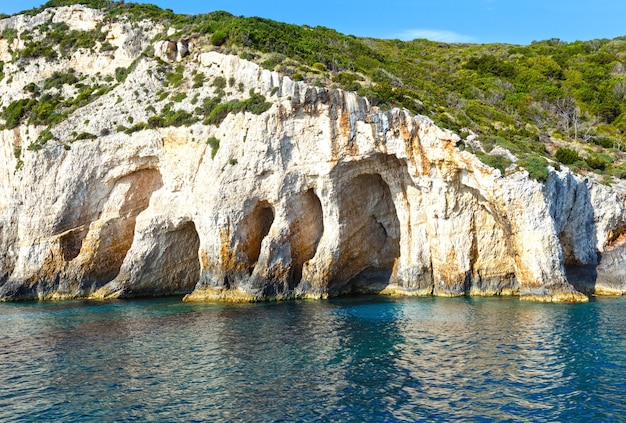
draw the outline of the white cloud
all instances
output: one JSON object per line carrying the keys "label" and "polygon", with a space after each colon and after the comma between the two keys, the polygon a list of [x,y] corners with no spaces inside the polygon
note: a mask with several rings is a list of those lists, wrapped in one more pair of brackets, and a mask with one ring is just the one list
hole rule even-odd
{"label": "white cloud", "polygon": [[469,43],[476,42],[476,39],[473,37],[456,33],[456,32],[444,30],[420,29],[410,29],[397,34],[397,37],[403,40],[411,40],[421,38],[425,38],[434,41],[438,41],[450,43]]}

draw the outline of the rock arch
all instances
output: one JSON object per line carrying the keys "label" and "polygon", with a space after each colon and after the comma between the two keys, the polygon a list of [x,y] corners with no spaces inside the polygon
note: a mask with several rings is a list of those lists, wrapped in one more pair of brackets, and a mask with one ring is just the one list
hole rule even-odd
{"label": "rock arch", "polygon": [[190,220],[179,221],[168,219],[155,219],[139,233],[128,258],[124,263],[118,277],[100,291],[96,293],[96,297],[131,297],[187,294],[191,292],[199,280],[200,274],[200,264],[199,255],[200,239],[194,222]]}
{"label": "rock arch", "polygon": [[339,207],[339,215],[340,241],[339,256],[334,265],[333,276],[329,285],[330,292],[346,293],[351,292],[378,292],[388,285],[394,271],[396,260],[400,255],[400,225],[389,187],[379,174],[363,174],[354,178],[341,187],[338,201]]}

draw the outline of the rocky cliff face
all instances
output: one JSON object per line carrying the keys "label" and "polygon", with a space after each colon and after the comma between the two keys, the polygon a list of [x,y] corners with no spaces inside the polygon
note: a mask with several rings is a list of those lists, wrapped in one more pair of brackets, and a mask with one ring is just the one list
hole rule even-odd
{"label": "rocky cliff face", "polygon": [[[76,6],[48,10],[34,17],[19,16],[0,21],[0,29],[19,28],[11,46],[2,39],[5,77],[0,83],[3,110],[24,96],[26,85],[35,84],[37,95],[53,94],[64,99],[67,116],[46,126],[24,115],[19,125],[0,131],[0,299],[100,298],[185,294],[187,300],[251,301],[272,299],[317,298],[354,292],[411,295],[514,295],[536,301],[585,301],[587,294],[626,294],[626,219],[623,193],[566,171],[552,171],[546,183],[535,182],[524,171],[505,177],[459,147],[459,136],[434,125],[429,119],[400,110],[380,111],[352,93],[306,86],[234,56],[204,50],[192,40],[149,41],[157,29],[150,25],[103,24],[98,12]],[[56,59],[14,60],[15,54],[25,47],[23,35],[47,21],[72,23],[77,29],[102,31],[111,50],[103,51],[104,40],[91,49],[79,48]],[[52,75],[72,67],[83,87],[67,84],[45,88]],[[75,100],[87,83],[105,88],[82,103]],[[122,67],[128,76],[114,78]]]}

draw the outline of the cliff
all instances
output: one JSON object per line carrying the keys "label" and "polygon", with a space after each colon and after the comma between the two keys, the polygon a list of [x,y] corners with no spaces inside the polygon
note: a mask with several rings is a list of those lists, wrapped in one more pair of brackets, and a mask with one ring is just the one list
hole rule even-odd
{"label": "cliff", "polygon": [[[463,149],[458,136],[402,109],[382,111],[350,92],[307,86],[238,57],[208,50],[191,39],[151,40],[159,29],[148,21],[135,25],[106,22],[101,12],[78,6],[49,9],[34,16],[19,15],[0,21],[0,30],[17,29],[14,40],[0,40],[5,77],[0,81],[5,127],[0,133],[0,299],[37,299],[104,298],[181,294],[189,301],[212,300],[243,301],[321,297],[351,293],[454,296],[467,295],[518,295],[523,299],[542,301],[586,301],[589,294],[626,294],[626,221],[624,191],[562,170],[551,170],[546,183],[536,182],[523,170],[505,177]],[[73,48],[54,58],[20,56],[30,40],[45,36],[40,27],[64,21],[72,30],[99,31],[93,46]],[[54,99],[60,118],[35,119],[45,98]],[[22,107],[15,125],[9,112],[18,102]],[[75,77],[53,84],[68,68]]]}

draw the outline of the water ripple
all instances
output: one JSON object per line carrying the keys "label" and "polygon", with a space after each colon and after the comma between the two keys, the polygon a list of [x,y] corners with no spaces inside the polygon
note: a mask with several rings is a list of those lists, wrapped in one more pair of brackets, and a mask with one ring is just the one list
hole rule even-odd
{"label": "water ripple", "polygon": [[184,304],[171,299],[129,302],[0,304],[0,420],[10,422],[44,421],[85,422],[142,421],[376,421],[522,421],[621,421],[626,413],[626,344],[622,333],[626,323],[626,299],[604,299],[581,305],[526,304],[513,299],[396,299],[367,297],[347,300],[249,305]]}

